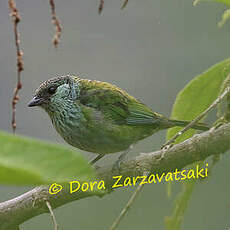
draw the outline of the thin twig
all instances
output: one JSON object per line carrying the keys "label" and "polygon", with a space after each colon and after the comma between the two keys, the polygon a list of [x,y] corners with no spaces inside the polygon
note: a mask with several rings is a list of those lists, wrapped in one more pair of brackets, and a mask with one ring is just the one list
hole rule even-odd
{"label": "thin twig", "polygon": [[[123,209],[120,213],[116,220],[113,223],[110,229],[108,230],[115,230],[117,228],[121,221],[127,213],[130,208],[135,201],[138,196],[143,188],[144,184],[139,184],[137,188],[135,190],[131,197]],[[148,176],[148,175],[147,171],[145,174],[144,172],[144,176]]]}
{"label": "thin twig", "polygon": [[13,131],[15,134],[16,126],[16,105],[19,99],[18,93],[21,88],[22,88],[21,77],[21,73],[24,69],[23,58],[22,60],[23,53],[20,48],[20,44],[18,28],[17,28],[19,21],[20,23],[21,18],[16,7],[14,0],[9,0],[8,3],[10,11],[10,15],[12,19],[14,28],[14,33],[16,50],[17,54],[17,84],[15,88],[13,93],[12,106],[12,125]]}
{"label": "thin twig", "polygon": [[45,200],[47,201],[45,201],[50,213],[50,215],[51,215],[54,226],[54,230],[58,230],[58,226],[54,213],[50,204],[49,201]]}
{"label": "thin twig", "polygon": [[162,149],[171,144],[180,136],[184,133],[199,121],[205,116],[206,116],[208,112],[209,112],[219,104],[223,99],[230,91],[230,87],[227,87],[225,91],[210,105],[207,109],[193,120],[186,126],[180,131],[176,134],[161,147]]}
{"label": "thin twig", "polygon": [[124,9],[128,3],[128,0],[125,0],[123,3],[122,7],[120,8],[123,9]]}
{"label": "thin twig", "polygon": [[58,19],[56,15],[55,9],[55,5],[54,0],[49,0],[50,6],[51,6],[52,22],[55,27],[56,32],[55,33],[54,37],[53,38],[53,43],[55,47],[56,49],[59,43],[62,31],[62,27],[59,20]]}
{"label": "thin twig", "polygon": [[100,3],[98,9],[98,14],[102,14],[101,13],[104,7],[104,0],[100,0]]}

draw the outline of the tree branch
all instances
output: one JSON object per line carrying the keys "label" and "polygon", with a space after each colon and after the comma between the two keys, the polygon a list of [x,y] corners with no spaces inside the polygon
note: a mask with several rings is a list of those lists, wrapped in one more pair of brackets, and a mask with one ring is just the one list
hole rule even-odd
{"label": "tree branch", "polygon": [[[49,194],[49,186],[42,186],[36,187],[32,190],[13,199],[0,203],[0,230],[12,229],[29,219],[40,214],[49,212],[45,200],[49,202],[53,209],[54,209],[67,203],[92,196],[102,196],[112,190],[111,187],[115,181],[112,177],[116,175],[122,175],[124,180],[127,177],[134,177],[143,175],[144,172],[149,171],[160,174],[164,172],[174,171],[176,168],[179,170],[188,165],[197,161],[203,160],[212,155],[223,153],[230,149],[230,124],[226,124],[216,129],[213,128],[209,131],[195,135],[193,137],[166,150],[161,150],[150,153],[144,153],[121,164],[120,172],[111,171],[113,165],[106,165],[95,170],[99,179],[105,181],[107,192],[102,194],[97,191],[89,192],[91,191],[84,192],[80,191],[70,194],[69,189],[69,185],[63,185],[63,190],[59,193],[55,195]],[[162,153],[164,157],[162,158]]]}

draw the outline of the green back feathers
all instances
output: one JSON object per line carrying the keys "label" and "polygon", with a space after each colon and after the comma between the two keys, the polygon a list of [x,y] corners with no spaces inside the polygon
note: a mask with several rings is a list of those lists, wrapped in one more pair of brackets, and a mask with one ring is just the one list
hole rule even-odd
{"label": "green back feathers", "polygon": [[111,84],[105,82],[86,80],[88,79],[79,79],[81,91],[80,94],[80,103],[86,106],[94,108],[98,110],[102,111],[105,117],[112,120],[115,124],[125,124],[129,125],[152,124],[158,122],[163,116],[153,112],[151,109],[133,97],[123,90]]}

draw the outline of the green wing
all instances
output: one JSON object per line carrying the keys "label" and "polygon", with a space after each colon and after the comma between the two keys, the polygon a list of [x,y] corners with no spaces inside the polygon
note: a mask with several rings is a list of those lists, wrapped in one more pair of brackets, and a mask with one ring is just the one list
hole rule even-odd
{"label": "green wing", "polygon": [[159,114],[154,112],[148,107],[144,104],[140,102],[135,102],[137,103],[131,103],[129,106],[130,116],[127,117],[127,124],[135,124],[133,125],[142,124],[157,124],[161,122],[163,118],[164,120],[165,118],[161,115]]}
{"label": "green wing", "polygon": [[111,119],[114,123],[119,124],[137,125],[140,124],[151,124],[161,121],[162,116],[154,112],[148,107],[124,91],[117,87],[108,83],[95,81],[91,81],[83,80],[88,82],[83,82],[81,91],[80,96],[80,103],[88,107],[94,108],[102,112],[106,118]]}

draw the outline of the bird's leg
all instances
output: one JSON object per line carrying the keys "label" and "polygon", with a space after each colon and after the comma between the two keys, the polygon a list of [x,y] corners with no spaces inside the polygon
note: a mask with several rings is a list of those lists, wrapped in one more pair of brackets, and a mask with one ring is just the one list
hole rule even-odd
{"label": "bird's leg", "polygon": [[112,170],[112,171],[119,170],[120,170],[120,166],[123,161],[127,155],[130,151],[131,149],[132,151],[133,145],[130,145],[132,146],[128,146],[130,147],[123,152],[121,154],[118,159],[114,164]]}
{"label": "bird's leg", "polygon": [[105,156],[105,154],[98,154],[94,159],[89,162],[90,165],[93,165],[94,164],[99,160]]}

